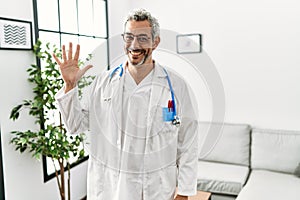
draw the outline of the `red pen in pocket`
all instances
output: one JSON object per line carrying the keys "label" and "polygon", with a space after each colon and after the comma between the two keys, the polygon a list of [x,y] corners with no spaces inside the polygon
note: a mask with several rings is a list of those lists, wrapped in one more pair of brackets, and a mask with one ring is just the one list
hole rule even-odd
{"label": "red pen in pocket", "polygon": [[174,101],[170,100],[168,102],[168,110],[169,112],[173,112],[173,102]]}

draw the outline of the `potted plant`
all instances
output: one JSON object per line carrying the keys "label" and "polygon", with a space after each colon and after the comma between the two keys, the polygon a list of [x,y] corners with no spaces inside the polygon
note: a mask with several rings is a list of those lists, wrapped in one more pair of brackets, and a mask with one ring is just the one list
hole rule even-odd
{"label": "potted plant", "polygon": [[[68,199],[70,199],[70,164],[69,160],[72,156],[76,159],[81,159],[85,156],[84,147],[84,143],[85,137],[84,133],[73,136],[66,133],[60,114],[57,115],[57,107],[54,96],[63,85],[63,81],[60,75],[57,64],[52,57],[53,52],[56,56],[61,58],[61,52],[55,45],[51,45],[48,42],[44,47],[39,39],[34,46],[33,51],[37,58],[39,64],[32,64],[27,70],[29,76],[28,81],[33,84],[33,89],[34,95],[33,99],[27,99],[13,108],[10,115],[10,119],[14,120],[18,119],[22,110],[27,109],[30,115],[34,117],[36,122],[40,127],[38,130],[16,131],[12,131],[13,136],[10,142],[15,145],[17,150],[22,153],[28,150],[36,159],[40,159],[43,156],[50,157],[55,168],[55,172],[57,183],[59,189],[61,200],[66,200],[65,179],[65,166],[67,166],[68,175],[67,186]],[[94,77],[90,76],[86,76],[81,79],[78,84],[80,95],[83,93],[80,90],[91,83]],[[83,61],[79,61],[79,66],[83,65]],[[90,54],[87,60],[91,58]]]}

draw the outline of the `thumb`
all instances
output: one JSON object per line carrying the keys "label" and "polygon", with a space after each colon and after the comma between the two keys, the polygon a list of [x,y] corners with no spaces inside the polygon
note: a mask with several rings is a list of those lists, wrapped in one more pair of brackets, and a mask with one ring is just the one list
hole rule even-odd
{"label": "thumb", "polygon": [[88,65],[86,66],[82,69],[81,70],[83,74],[85,74],[87,70],[88,70],[94,66],[92,65]]}
{"label": "thumb", "polygon": [[77,82],[86,72],[86,71],[93,67],[93,65],[88,65],[83,68],[81,69],[80,70],[77,75]]}

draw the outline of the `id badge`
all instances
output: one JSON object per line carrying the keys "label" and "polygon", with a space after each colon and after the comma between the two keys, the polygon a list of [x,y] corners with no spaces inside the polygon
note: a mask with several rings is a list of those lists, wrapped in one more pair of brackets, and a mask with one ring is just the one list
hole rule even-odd
{"label": "id badge", "polygon": [[172,121],[174,118],[174,112],[170,110],[173,110],[167,107],[163,107],[163,121],[168,122],[168,121]]}

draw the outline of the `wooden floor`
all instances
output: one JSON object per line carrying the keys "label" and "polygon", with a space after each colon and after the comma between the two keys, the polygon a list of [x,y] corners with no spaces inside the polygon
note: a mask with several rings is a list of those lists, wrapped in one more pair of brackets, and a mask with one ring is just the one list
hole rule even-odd
{"label": "wooden floor", "polygon": [[[210,200],[211,193],[210,192],[198,191],[197,190],[197,195],[193,196],[191,196],[187,199],[192,200]],[[175,196],[177,192],[177,187],[176,189]]]}
{"label": "wooden floor", "polygon": [[210,192],[198,191],[197,190],[197,194],[198,195],[189,197],[189,200],[209,200],[211,195],[211,194]]}

